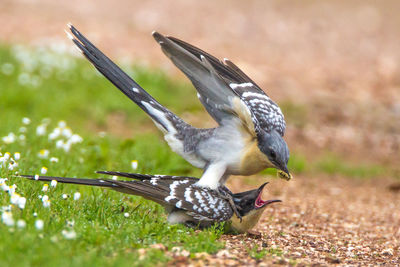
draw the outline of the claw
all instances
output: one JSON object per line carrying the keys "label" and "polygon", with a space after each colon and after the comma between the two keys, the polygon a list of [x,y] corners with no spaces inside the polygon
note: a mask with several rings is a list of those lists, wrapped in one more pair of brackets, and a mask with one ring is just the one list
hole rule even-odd
{"label": "claw", "polygon": [[242,217],[239,212],[233,200],[233,198],[229,189],[221,187],[219,187],[218,192],[220,197],[228,201],[233,211],[237,217],[240,221],[241,223],[242,221]]}

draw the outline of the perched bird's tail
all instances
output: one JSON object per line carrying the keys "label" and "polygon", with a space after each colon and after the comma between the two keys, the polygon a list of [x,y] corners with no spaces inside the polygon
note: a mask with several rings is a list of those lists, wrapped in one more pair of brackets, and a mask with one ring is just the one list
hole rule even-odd
{"label": "perched bird's tail", "polygon": [[138,84],[123,71],[112,61],[105,55],[84,36],[72,25],[68,24],[72,35],[67,32],[68,37],[70,38],[83,54],[94,66],[101,73],[117,87],[117,88],[134,102],[150,116],[156,124],[156,126],[165,132],[176,132],[179,126],[186,123],[158,102]]}

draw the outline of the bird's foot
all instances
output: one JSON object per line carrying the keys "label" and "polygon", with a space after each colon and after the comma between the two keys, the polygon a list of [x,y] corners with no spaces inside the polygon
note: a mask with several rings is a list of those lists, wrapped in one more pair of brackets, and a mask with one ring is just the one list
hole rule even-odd
{"label": "bird's foot", "polygon": [[228,188],[224,187],[219,187],[217,191],[218,191],[219,196],[223,199],[227,200],[229,203],[236,216],[237,216],[241,223],[242,221],[242,217],[238,211],[238,210],[233,200],[232,193]]}

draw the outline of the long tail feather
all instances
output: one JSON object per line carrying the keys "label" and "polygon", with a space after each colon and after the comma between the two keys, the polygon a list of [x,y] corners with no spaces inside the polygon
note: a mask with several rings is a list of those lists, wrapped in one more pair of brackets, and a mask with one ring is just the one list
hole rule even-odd
{"label": "long tail feather", "polygon": [[110,81],[123,93],[127,96],[143,110],[159,125],[166,131],[171,131],[171,126],[175,120],[181,122],[181,119],[159,103],[138,84],[132,79],[112,61],[95,46],[73,26],[69,24],[69,28],[73,35],[68,35],[83,54],[94,66],[102,74]]}

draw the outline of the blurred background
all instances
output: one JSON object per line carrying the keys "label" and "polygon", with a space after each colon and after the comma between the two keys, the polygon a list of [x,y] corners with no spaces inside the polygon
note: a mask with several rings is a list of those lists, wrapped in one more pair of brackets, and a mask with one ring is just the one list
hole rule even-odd
{"label": "blurred background", "polygon": [[[285,114],[288,126],[286,136],[290,149],[307,161],[325,159],[327,167],[340,161],[346,166],[349,161],[364,167],[379,165],[392,175],[399,176],[400,132],[400,19],[398,12],[400,5],[399,1],[304,1],[300,3],[289,1],[217,1],[212,4],[202,1],[117,1],[98,1],[2,0],[0,12],[0,42],[11,45],[20,44],[43,47],[56,47],[68,50],[73,46],[63,33],[67,22],[71,22],[101,48],[119,62],[135,64],[153,69],[161,70],[174,79],[181,80],[190,87],[186,79],[163,54],[150,35],[153,30],[180,38],[201,48],[220,58],[228,58],[237,64],[264,89],[271,98],[279,103]],[[180,109],[182,117],[199,127],[213,126],[213,122],[193,99],[194,89],[180,101],[189,101]],[[132,134],[129,124],[134,122],[127,112],[112,112],[107,114],[111,119],[105,121],[102,130],[126,137]],[[167,88],[171,98],[175,97],[174,88]]]}

